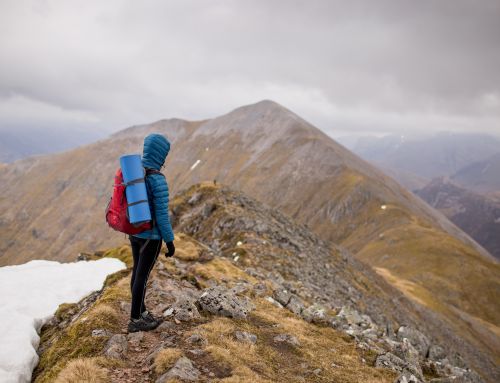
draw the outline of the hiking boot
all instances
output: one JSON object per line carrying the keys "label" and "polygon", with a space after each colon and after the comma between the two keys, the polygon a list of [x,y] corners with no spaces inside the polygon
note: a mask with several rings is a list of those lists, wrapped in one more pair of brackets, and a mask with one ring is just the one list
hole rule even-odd
{"label": "hiking boot", "polygon": [[145,320],[150,322],[154,322],[158,323],[158,326],[161,322],[162,321],[156,318],[147,310],[140,315],[145,319]]}
{"label": "hiking boot", "polygon": [[147,320],[143,317],[141,317],[138,319],[131,318],[128,325],[128,331],[129,333],[141,331],[149,331],[155,329],[160,324],[157,322],[151,322]]}

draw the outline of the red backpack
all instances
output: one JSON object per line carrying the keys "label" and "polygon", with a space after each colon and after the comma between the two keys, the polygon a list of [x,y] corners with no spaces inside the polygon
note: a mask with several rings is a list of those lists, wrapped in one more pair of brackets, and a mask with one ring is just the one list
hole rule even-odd
{"label": "red backpack", "polygon": [[[115,230],[126,234],[133,235],[152,229],[153,225],[154,225],[153,220],[136,225],[130,223],[128,215],[128,205],[125,191],[126,189],[124,182],[121,167],[116,171],[115,178],[115,183],[113,189],[113,193],[106,209],[106,220],[109,226]],[[146,169],[146,176],[153,173],[163,174],[156,169]]]}

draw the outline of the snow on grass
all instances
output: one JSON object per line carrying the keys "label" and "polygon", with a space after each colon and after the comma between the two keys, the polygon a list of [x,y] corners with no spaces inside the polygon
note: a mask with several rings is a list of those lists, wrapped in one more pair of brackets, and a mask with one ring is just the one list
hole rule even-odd
{"label": "snow on grass", "polygon": [[39,342],[39,332],[43,324],[50,320],[60,303],[67,303],[76,302],[93,291],[101,289],[107,275],[125,268],[125,264],[117,259],[111,258],[106,258],[95,261],[85,261],[73,263],[61,263],[52,261],[34,260],[21,265],[0,267],[0,382],[5,383],[16,382],[29,382],[34,368],[38,362],[38,356],[36,352]]}

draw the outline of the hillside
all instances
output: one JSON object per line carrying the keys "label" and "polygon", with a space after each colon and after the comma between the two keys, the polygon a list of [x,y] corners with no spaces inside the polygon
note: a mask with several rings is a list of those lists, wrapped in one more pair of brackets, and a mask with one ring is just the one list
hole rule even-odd
{"label": "hillside", "polygon": [[73,259],[75,253],[86,249],[95,250],[119,245],[124,237],[111,231],[104,222],[104,210],[111,192],[114,172],[121,154],[141,151],[145,133],[155,131],[165,134],[172,142],[172,151],[167,160],[165,171],[172,194],[200,181],[213,180],[243,191],[254,198],[280,210],[296,221],[309,227],[323,239],[345,247],[355,256],[375,267],[382,276],[416,302],[421,302],[450,323],[458,335],[468,338],[482,352],[498,356],[497,338],[491,335],[491,331],[498,333],[500,280],[500,267],[492,257],[466,234],[433,209],[378,170],[356,156],[292,112],[271,101],[263,101],[256,104],[239,108],[223,116],[211,120],[194,122],[173,119],[129,128],[107,139],[60,154],[18,161],[0,170],[0,255],[0,265],[19,263],[35,257],[65,260]]}
{"label": "hillside", "polygon": [[[464,382],[481,382],[480,377],[468,368],[453,347],[454,338],[447,339],[441,324],[396,291],[368,268],[345,252],[320,240],[302,226],[295,225],[284,216],[239,193],[207,185],[198,185],[177,196],[175,203],[178,254],[172,259],[161,257],[152,273],[146,300],[147,307],[166,320],[156,331],[148,333],[124,334],[129,308],[129,269],[108,277],[103,291],[92,294],[78,304],[61,306],[52,322],[42,329],[41,358],[34,376],[34,383],[80,381],[85,375],[97,382],[117,381],[156,382],[176,381],[225,382],[437,382],[441,379],[460,379]],[[86,256],[92,258],[114,256],[131,264],[130,246],[126,246]],[[433,334],[424,334],[427,328],[447,342],[446,349],[438,344]],[[313,264],[324,265],[312,276]],[[187,230],[206,243],[178,230]]]}
{"label": "hillside", "polygon": [[500,152],[497,153],[481,161],[476,162],[464,167],[451,176],[453,181],[469,189],[483,193],[496,193],[500,192]]}
{"label": "hillside", "polygon": [[424,188],[416,191],[419,196],[432,206],[440,211],[454,223],[471,236],[494,256],[500,259],[500,203],[481,194],[475,193],[461,187],[453,183],[450,179],[444,178],[436,178]]}

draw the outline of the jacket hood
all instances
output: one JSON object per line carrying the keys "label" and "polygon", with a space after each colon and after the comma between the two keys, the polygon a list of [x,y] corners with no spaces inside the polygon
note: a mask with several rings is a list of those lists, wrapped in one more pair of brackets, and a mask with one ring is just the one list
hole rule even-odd
{"label": "jacket hood", "polygon": [[158,170],[162,167],[169,152],[170,148],[170,143],[167,138],[160,134],[154,133],[145,137],[144,142],[142,161],[142,165],[147,168],[152,168]]}

